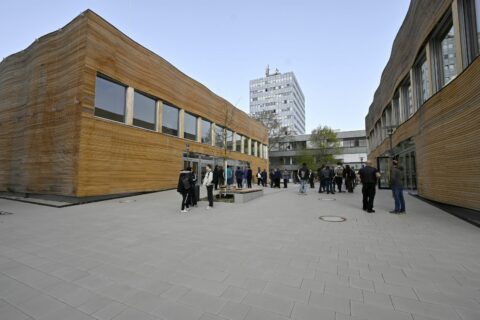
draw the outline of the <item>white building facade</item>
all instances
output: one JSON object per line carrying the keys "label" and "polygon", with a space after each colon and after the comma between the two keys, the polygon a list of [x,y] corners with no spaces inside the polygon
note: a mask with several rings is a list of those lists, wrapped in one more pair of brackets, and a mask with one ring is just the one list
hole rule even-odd
{"label": "white building facade", "polygon": [[280,121],[282,127],[286,127],[290,133],[297,135],[305,133],[305,99],[303,93],[293,72],[281,73],[277,70],[273,75],[269,73],[268,67],[265,77],[250,81],[250,114],[253,116],[265,111],[273,113],[276,118]]}

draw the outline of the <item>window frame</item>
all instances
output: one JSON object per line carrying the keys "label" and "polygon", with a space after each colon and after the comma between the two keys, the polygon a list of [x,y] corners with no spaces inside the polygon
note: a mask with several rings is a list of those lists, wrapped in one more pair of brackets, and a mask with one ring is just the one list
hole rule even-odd
{"label": "window frame", "polygon": [[[156,105],[157,105],[158,98],[155,97],[138,90],[134,90],[133,106],[132,119],[132,125],[139,128],[146,129],[144,130],[156,131],[157,122],[158,120],[157,109]],[[135,124],[135,113],[136,108],[135,103],[135,97],[136,93],[154,101],[154,121],[152,125],[152,128],[148,128],[137,124]],[[140,121],[145,122],[145,121],[138,119],[138,121]]]}
{"label": "window frame", "polygon": [[[125,123],[126,119],[127,97],[127,91],[128,85],[122,83],[104,74],[97,72],[95,79],[95,85],[94,108],[94,113],[93,111],[94,116],[100,118],[120,123]],[[110,111],[99,106],[97,106],[97,98],[98,92],[97,79],[101,79],[103,80],[119,86],[124,88],[123,95],[123,115],[118,114]],[[114,119],[110,117],[102,116],[101,113],[98,113],[97,110],[101,110],[101,111],[120,116],[122,118]]]}
{"label": "window frame", "polygon": [[[161,101],[163,102],[162,115],[162,128],[161,132],[168,135],[176,137],[179,137],[180,129],[180,111],[181,109],[170,103],[166,101]],[[170,128],[165,126],[165,107],[169,107],[177,110],[177,127],[176,129]],[[170,133],[172,132],[167,132],[170,130],[176,130],[176,134]],[[166,128],[167,130],[164,129]]]}

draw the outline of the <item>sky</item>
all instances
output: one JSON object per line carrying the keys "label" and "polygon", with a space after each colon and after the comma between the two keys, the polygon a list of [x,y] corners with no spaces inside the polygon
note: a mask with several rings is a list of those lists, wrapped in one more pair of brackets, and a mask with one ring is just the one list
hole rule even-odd
{"label": "sky", "polygon": [[144,0],[44,1],[0,0],[0,59],[26,48],[37,38],[62,27],[86,9],[94,11],[135,41],[164,58],[180,70],[245,112],[249,113],[249,81],[264,76],[266,65],[273,71],[276,67],[282,72],[293,71],[305,96],[306,112],[306,134],[320,125],[342,130],[359,130],[365,127],[365,117],[379,83],[381,74],[389,58],[394,39],[408,10],[410,0],[345,0],[341,1],[321,0],[168,0],[148,1]]}

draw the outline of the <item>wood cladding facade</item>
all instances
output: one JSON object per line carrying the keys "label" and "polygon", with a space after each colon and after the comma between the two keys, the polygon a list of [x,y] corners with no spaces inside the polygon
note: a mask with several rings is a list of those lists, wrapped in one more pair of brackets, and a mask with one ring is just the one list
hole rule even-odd
{"label": "wood cladding facade", "polygon": [[[133,41],[89,9],[62,29],[41,38],[25,50],[9,57],[0,64],[0,158],[0,191],[8,191],[81,197],[161,190],[175,188],[178,180],[178,172],[183,166],[182,156],[188,142],[189,151],[221,157],[225,154],[223,149],[100,118],[94,116],[95,86],[97,72],[101,73],[125,85],[175,105],[190,113],[221,125],[225,122],[226,109],[233,119],[229,124],[229,129],[264,144],[268,144],[267,131],[265,127],[196,81],[188,77],[162,58]],[[268,168],[268,160],[238,152],[228,151],[228,158],[249,161],[252,168]]]}
{"label": "wood cladding facade", "polygon": [[[397,127],[392,136],[392,145],[395,146],[409,138],[415,143],[417,188],[419,196],[435,201],[476,210],[480,210],[480,173],[477,169],[480,162],[480,57],[477,57],[450,82],[421,105],[411,118]],[[452,1],[423,1],[412,1],[409,12],[395,42],[393,50],[397,49],[402,52],[411,52],[406,56],[394,51],[382,77],[382,81],[375,95],[374,101],[366,119],[367,134],[373,130],[376,123],[390,102],[399,83],[412,66],[416,55],[427,40],[428,36],[448,9]],[[388,153],[390,145],[388,137],[369,154],[369,159],[374,161],[378,157]],[[412,41],[406,36],[416,31],[423,37]],[[430,21],[422,21],[426,15]],[[431,3],[430,7],[424,3]]]}

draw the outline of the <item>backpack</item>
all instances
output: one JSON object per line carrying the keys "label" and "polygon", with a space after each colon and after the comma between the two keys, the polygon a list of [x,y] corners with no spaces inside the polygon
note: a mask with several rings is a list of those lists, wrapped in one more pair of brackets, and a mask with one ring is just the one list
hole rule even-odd
{"label": "backpack", "polygon": [[344,171],[342,167],[340,166],[338,166],[335,171],[336,171],[336,175],[338,176],[342,176],[343,175],[343,171]]}
{"label": "backpack", "polygon": [[181,180],[183,186],[185,190],[189,190],[191,186],[190,185],[189,177],[186,175],[184,175]]}

